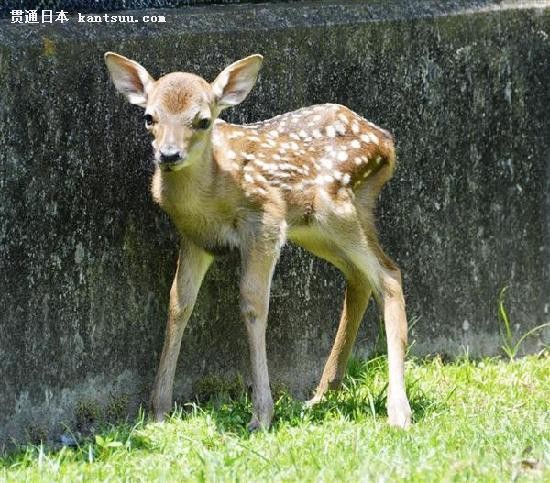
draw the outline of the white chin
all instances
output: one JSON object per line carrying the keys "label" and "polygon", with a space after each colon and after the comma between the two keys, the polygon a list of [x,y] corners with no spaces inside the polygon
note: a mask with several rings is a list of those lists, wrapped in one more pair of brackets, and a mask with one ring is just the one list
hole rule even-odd
{"label": "white chin", "polygon": [[186,161],[184,161],[182,162],[177,164],[170,167],[170,170],[173,171],[178,171],[180,170],[188,164]]}
{"label": "white chin", "polygon": [[181,162],[176,164],[166,165],[159,165],[162,171],[167,172],[174,172],[179,171],[190,164],[187,160]]}

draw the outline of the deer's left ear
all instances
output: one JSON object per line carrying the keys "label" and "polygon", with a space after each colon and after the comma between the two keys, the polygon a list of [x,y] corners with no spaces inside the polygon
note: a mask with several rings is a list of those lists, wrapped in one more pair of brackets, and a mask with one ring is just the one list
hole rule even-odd
{"label": "deer's left ear", "polygon": [[235,62],[224,69],[217,77],[212,84],[213,91],[219,108],[222,109],[241,103],[247,96],[256,82],[263,60],[263,56],[259,54],[255,54]]}

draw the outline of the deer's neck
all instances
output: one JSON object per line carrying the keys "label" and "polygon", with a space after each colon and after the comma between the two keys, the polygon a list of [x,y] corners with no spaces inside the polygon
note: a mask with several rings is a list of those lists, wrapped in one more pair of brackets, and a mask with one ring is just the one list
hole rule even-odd
{"label": "deer's neck", "polygon": [[211,142],[206,147],[200,159],[195,160],[188,166],[176,172],[163,172],[158,167],[153,178],[152,189],[153,196],[170,218],[180,234],[191,240],[197,245],[212,253],[222,252],[229,248],[239,247],[239,237],[235,223],[235,207],[238,203],[239,199],[231,189],[227,187],[229,180],[220,168],[214,156],[214,147]]}

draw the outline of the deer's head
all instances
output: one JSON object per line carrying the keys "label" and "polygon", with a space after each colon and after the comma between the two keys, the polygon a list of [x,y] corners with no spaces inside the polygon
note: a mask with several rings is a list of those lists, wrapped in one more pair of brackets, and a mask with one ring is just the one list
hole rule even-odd
{"label": "deer's head", "polygon": [[179,72],[170,73],[156,80],[152,78],[145,68],[136,62],[113,52],[106,52],[105,61],[116,89],[127,97],[128,101],[145,109],[144,115],[145,125],[154,138],[153,144],[156,161],[164,171],[177,171],[200,160],[210,142],[211,128],[214,120],[224,108],[236,105],[244,100],[256,82],[263,58],[260,54],[252,55],[227,66],[211,84],[195,74]]}

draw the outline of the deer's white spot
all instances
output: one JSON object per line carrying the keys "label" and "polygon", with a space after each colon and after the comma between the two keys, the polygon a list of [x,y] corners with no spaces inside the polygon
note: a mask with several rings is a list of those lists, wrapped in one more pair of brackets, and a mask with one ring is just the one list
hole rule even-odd
{"label": "deer's white spot", "polygon": [[300,130],[300,132],[298,134],[299,137],[302,138],[307,138],[308,136],[308,132],[307,134],[304,130]]}
{"label": "deer's white spot", "polygon": [[346,185],[350,182],[351,178],[351,176],[347,173],[345,173],[342,178],[342,183]]}
{"label": "deer's white spot", "polygon": [[253,178],[249,173],[245,173],[244,176],[244,180],[249,183],[253,183]]}
{"label": "deer's white spot", "polygon": [[362,164],[363,161],[362,160],[360,157],[355,157],[354,161],[356,165],[358,165]]}
{"label": "deer's white spot", "polygon": [[337,156],[336,156],[339,161],[344,161],[348,159],[348,156],[346,152],[345,151],[341,151],[337,153]]}
{"label": "deer's white spot", "polygon": [[342,173],[338,171],[334,171],[336,172],[333,172],[333,176],[335,180],[341,180],[342,178]]}
{"label": "deer's white spot", "polygon": [[245,135],[244,132],[240,131],[234,131],[230,133],[228,137],[230,139],[235,139],[241,137]]}
{"label": "deer's white spot", "polygon": [[371,133],[369,133],[361,135],[361,140],[366,143],[372,143],[377,144],[379,143],[379,139],[376,135]]}
{"label": "deer's white spot", "polygon": [[316,183],[321,185],[331,183],[335,180],[334,179],[331,175],[325,174],[323,174],[316,177]]}
{"label": "deer's white spot", "polygon": [[276,130],[272,130],[268,132],[268,136],[275,138],[277,138],[279,136],[279,132]]}
{"label": "deer's white spot", "polygon": [[336,132],[334,126],[328,126],[325,128],[326,134],[327,136],[331,138],[335,137],[336,136]]}
{"label": "deer's white spot", "polygon": [[349,122],[348,117],[341,113],[339,114],[338,115],[339,120],[340,120],[345,124],[347,124]]}
{"label": "deer's white spot", "polygon": [[256,159],[255,155],[248,153],[241,153],[241,155],[245,158],[243,159],[250,160],[254,160]]}
{"label": "deer's white spot", "polygon": [[340,123],[338,123],[334,125],[336,132],[340,135],[344,135],[346,131],[346,129],[344,125]]}
{"label": "deer's white spot", "polygon": [[359,141],[355,139],[350,143],[350,147],[354,149],[359,149],[361,146]]}
{"label": "deer's white spot", "polygon": [[326,158],[322,158],[320,161],[320,164],[326,168],[328,169],[332,169],[333,165],[332,161],[330,159]]}
{"label": "deer's white spot", "polygon": [[247,138],[250,142],[251,141],[259,142],[260,140],[261,139],[257,136],[250,136]]}
{"label": "deer's white spot", "polygon": [[312,132],[312,136],[315,138],[321,138],[323,137],[321,131],[318,129],[314,129]]}
{"label": "deer's white spot", "polygon": [[358,134],[360,130],[358,123],[354,121],[352,124],[351,128],[353,133],[356,134]]}
{"label": "deer's white spot", "polygon": [[299,146],[295,142],[291,142],[290,144],[290,148],[295,151],[299,150]]}
{"label": "deer's white spot", "polygon": [[229,149],[226,153],[227,158],[230,159],[236,159],[236,153],[234,151],[230,150]]}

